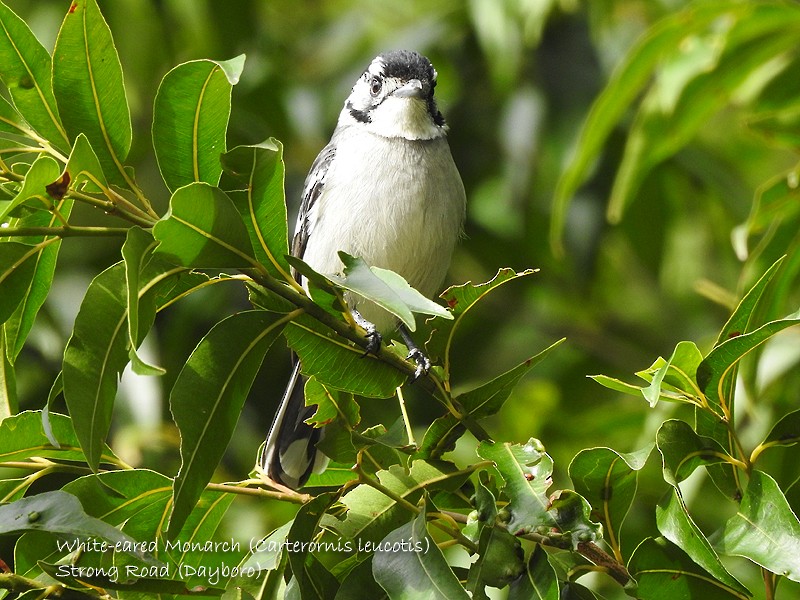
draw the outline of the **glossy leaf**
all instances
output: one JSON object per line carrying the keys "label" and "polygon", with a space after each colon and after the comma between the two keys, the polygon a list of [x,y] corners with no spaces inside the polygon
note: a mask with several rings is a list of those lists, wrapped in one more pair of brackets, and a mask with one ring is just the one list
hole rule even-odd
{"label": "glossy leaf", "polygon": [[730,339],[741,335],[752,330],[752,321],[754,313],[768,286],[783,263],[786,257],[781,257],[772,264],[769,268],[749,290],[742,299],[722,329],[714,345],[716,347]]}
{"label": "glossy leaf", "polygon": [[253,252],[245,226],[238,212],[230,199],[222,190],[204,183],[193,183],[177,190],[171,197],[169,212],[153,227],[153,235],[160,243],[156,251],[181,266],[192,268],[245,268],[254,266]]}
{"label": "glossy leaf", "polygon": [[35,259],[41,249],[40,247],[14,242],[4,242],[0,247],[0,295],[0,322],[6,321],[14,312],[26,296],[35,271],[36,264]]}
{"label": "glossy leaf", "polygon": [[373,302],[400,319],[410,331],[416,331],[415,313],[453,319],[452,315],[444,308],[421,294],[413,288],[398,274],[388,270],[370,266],[360,258],[351,256],[344,252],[339,252],[339,256],[344,266],[344,276],[327,275],[327,277],[345,289]]}
{"label": "glossy leaf", "polygon": [[693,403],[697,402],[698,391],[695,382],[696,371],[703,358],[695,343],[684,341],[678,343],[673,353],[667,361],[662,361],[658,368],[654,372],[649,386],[642,388],[641,393],[653,408],[661,397],[665,397],[671,400],[690,399]]}
{"label": "glossy leaf", "polygon": [[55,147],[63,149],[69,146],[67,136],[61,123],[51,81],[52,64],[50,55],[23,21],[4,4],[0,4],[0,78],[8,88],[15,106],[33,128]]}
{"label": "glossy leaf", "polygon": [[[152,257],[152,253],[157,244],[151,234],[138,227],[133,227],[129,229],[121,251],[125,267],[125,273],[127,293],[126,297],[128,314],[129,356],[134,372],[140,375],[161,375],[165,373],[164,369],[147,364],[138,355],[136,349],[138,345],[139,317],[139,305],[140,275]],[[143,301],[154,303],[154,298],[150,294]],[[154,312],[154,306],[146,308],[146,312]]]}
{"label": "glossy leaf", "polygon": [[760,445],[762,450],[767,447],[776,446],[792,446],[800,441],[800,410],[796,410],[786,415],[775,424],[765,439]]}
{"label": "glossy leaf", "polygon": [[508,524],[509,531],[516,535],[532,532],[540,528],[551,528],[557,525],[554,516],[549,513],[550,503],[546,492],[552,482],[550,478],[552,473],[553,461],[545,452],[541,442],[532,438],[525,445],[508,443],[482,442],[478,448],[478,453],[482,458],[493,461],[505,482],[504,492],[509,499],[509,507],[512,517]]}
{"label": "glossy leaf", "polygon": [[53,203],[45,187],[58,179],[61,173],[58,163],[52,158],[46,155],[38,157],[31,166],[17,195],[5,206],[4,210],[0,215],[0,223],[7,221],[12,213],[16,208],[29,201],[33,201],[32,206],[41,209],[47,208]]}
{"label": "glossy leaf", "polygon": [[228,445],[248,393],[266,352],[281,332],[285,322],[265,311],[246,311],[227,318],[215,325],[197,346],[178,376],[170,396],[172,414],[181,433],[181,468],[174,483],[174,506],[167,535],[173,538],[180,530],[206,485],[210,480]]}
{"label": "glossy leaf", "polygon": [[577,493],[581,494],[593,507],[593,517],[603,524],[607,542],[617,551],[620,551],[620,530],[633,502],[638,486],[638,473],[644,466],[652,450],[652,445],[633,453],[627,454],[619,453],[609,448],[593,448],[580,451],[569,465],[569,475]]}
{"label": "glossy leaf", "polygon": [[376,580],[386,591],[391,600],[415,600],[423,597],[432,600],[468,600],[470,597],[461,585],[436,545],[427,532],[425,511],[421,511],[419,515],[410,522],[389,533],[381,542],[381,550],[376,551],[373,561],[373,574]]}
{"label": "glossy leaf", "polygon": [[164,76],[155,97],[152,134],[155,153],[163,179],[171,192],[193,182],[204,182],[214,186],[218,184],[222,170],[219,156],[226,151],[226,135],[231,106],[232,86],[237,83],[244,65],[244,54],[229,61],[221,62],[206,60],[189,61],[175,67]]}
{"label": "glossy leaf", "polygon": [[300,357],[303,373],[317,378],[321,383],[332,388],[364,396],[386,398],[393,396],[397,387],[406,379],[402,373],[370,355],[365,356],[362,348],[342,343],[333,331],[306,315],[302,315],[292,321],[285,331],[285,336],[289,345]]}
{"label": "glossy leaf", "polygon": [[721,535],[716,541],[716,546],[721,553],[746,557],[770,571],[796,582],[800,581],[800,522],[774,479],[764,472],[753,470],[738,511],[725,525]]}
{"label": "glossy leaf", "polygon": [[259,144],[251,146],[239,146],[222,155],[221,159],[223,168],[238,182],[246,187],[243,191],[233,191],[229,194],[240,213],[248,231],[256,259],[274,276],[287,280],[290,276],[286,257],[289,253],[287,237],[287,221],[284,185],[283,145],[277,140],[271,138]]}
{"label": "glossy leaf", "polygon": [[542,546],[537,545],[531,553],[526,569],[522,576],[511,584],[509,588],[508,600],[560,600],[560,585],[555,572],[548,560],[547,555]]}
{"label": "glossy leaf", "polygon": [[16,390],[16,378],[13,366],[8,357],[6,336],[4,328],[0,326],[0,422],[18,412],[18,402]]}
{"label": "glossy leaf", "polygon": [[[49,412],[49,420],[51,431],[50,436],[58,442],[58,446],[53,446],[50,438],[43,429],[42,414],[37,411],[26,411],[3,420],[0,424],[0,463],[11,461],[20,461],[33,457],[52,458],[65,461],[86,462],[70,418],[57,413]],[[107,446],[103,446],[100,461],[106,463],[115,463],[119,461]]]}
{"label": "glossy leaf", "polygon": [[[14,106],[9,103],[4,97],[0,97],[0,133],[8,133],[16,135],[31,135],[30,127]],[[0,80],[6,76],[5,71],[0,71]],[[0,52],[2,52],[2,37],[0,37]],[[0,5],[0,16],[5,8]]]}
{"label": "glossy leaf", "polygon": [[70,188],[79,190],[86,189],[90,191],[101,191],[109,186],[99,160],[87,137],[82,133],[76,137],[66,168],[71,177]]}
{"label": "glossy leaf", "polygon": [[351,394],[341,393],[336,390],[328,388],[312,377],[306,381],[305,390],[306,406],[316,405],[316,412],[306,422],[320,426],[327,425],[339,419],[351,427],[355,427],[360,421],[360,408]]}
{"label": "glossy leaf", "polygon": [[470,566],[466,589],[472,593],[472,598],[485,597],[484,587],[489,586],[497,588],[503,588],[521,575],[525,569],[524,555],[520,542],[504,528],[498,525],[484,527],[479,538],[478,547],[478,558]]}
{"label": "glossy leaf", "polygon": [[656,521],[659,530],[664,537],[676,545],[689,555],[693,561],[729,588],[748,596],[752,595],[726,568],[706,537],[691,517],[678,489],[674,487],[656,507]]}
{"label": "glossy leaf", "polygon": [[679,549],[665,540],[647,538],[635,550],[628,564],[628,571],[637,582],[636,597],[645,600],[673,600],[677,598],[702,598],[706,600],[730,600],[735,599],[746,600],[748,596],[726,586],[704,571]]}
{"label": "glossy leaf", "polygon": [[800,323],[800,313],[796,313],[786,318],[770,322],[748,333],[730,338],[714,348],[705,358],[698,368],[697,373],[697,382],[710,401],[716,405],[723,403],[730,405],[731,384],[732,380],[732,368],[746,355],[777,333],[787,328]]}
{"label": "glossy leaf", "polygon": [[[334,596],[339,586],[337,580],[318,562],[310,551],[309,543],[295,551],[289,552],[288,556],[298,591],[303,599],[320,600],[325,600]],[[289,540],[309,541],[315,539],[320,529],[321,522],[327,511],[336,499],[336,493],[321,494],[301,507],[298,511],[293,522],[288,536]]]}
{"label": "glossy leaf", "polygon": [[[68,536],[75,540],[84,540],[94,538],[107,541],[112,545],[119,543],[122,548],[140,548],[136,540],[100,520],[87,515],[77,498],[71,494],[59,490],[28,497],[0,507],[0,535],[17,534],[29,531],[40,531]],[[152,565],[161,564],[148,555],[136,550],[128,550],[133,556]]]}
{"label": "glossy leaf", "polygon": [[[39,251],[29,259],[35,264],[27,290],[21,303],[5,324],[8,347],[8,355],[13,362],[21,351],[39,312],[48,297],[55,273],[56,265],[62,242],[60,238],[40,236],[27,236],[23,238],[25,242],[38,245]],[[53,203],[55,211],[38,211],[18,221],[17,226],[32,226],[55,227],[69,220],[74,203],[72,199],[64,198]],[[80,162],[86,138],[79,136],[69,159],[68,166]],[[45,182],[53,172],[43,172],[44,193],[48,193]],[[32,175],[29,170],[28,179]],[[44,171],[50,171],[48,166]],[[47,183],[53,183],[53,178]],[[70,185],[75,185],[74,179]]]}
{"label": "glossy leaf", "polygon": [[724,449],[713,439],[697,435],[686,422],[678,420],[667,420],[662,424],[657,433],[657,446],[663,458],[663,476],[666,482],[673,486],[684,480],[699,466],[729,461],[730,457]]}
{"label": "glossy leaf", "polygon": [[[127,309],[124,264],[118,263],[99,274],[89,286],[75,321],[73,332],[65,350],[63,368],[64,396],[78,436],[90,467],[97,469],[101,449],[108,431],[119,378],[128,360]],[[154,312],[150,317],[150,322],[155,317]]]}
{"label": "glossy leaf", "polygon": [[509,268],[503,268],[498,271],[494,278],[487,282],[478,284],[468,283],[451,287],[444,291],[440,296],[445,302],[454,320],[440,321],[436,323],[436,334],[426,346],[429,356],[433,360],[440,360],[446,363],[449,361],[449,353],[462,319],[476,304],[490,293],[506,283],[534,274],[537,270],[530,269],[519,272]]}
{"label": "glossy leaf", "polygon": [[[482,385],[456,396],[455,401],[472,419],[481,419],[496,414],[510,396],[516,386],[525,374],[548,356],[550,352],[563,342],[563,338],[541,352],[521,363],[505,373]],[[448,413],[433,422],[426,431],[418,452],[419,458],[437,458],[451,449],[464,432],[465,427],[462,421]]]}
{"label": "glossy leaf", "polygon": [[[334,519],[324,522],[345,538],[376,542],[403,523],[409,517],[406,508],[398,505],[393,499],[366,485],[361,485],[350,491],[341,498],[341,503],[348,508],[346,516],[343,520]],[[463,472],[457,471],[452,463],[440,461],[413,461],[408,471],[397,464],[376,473],[377,480],[385,487],[412,504],[418,502],[424,490],[444,489],[451,490],[458,488],[468,476]]]}
{"label": "glossy leaf", "polygon": [[110,30],[98,7],[96,0],[75,0],[69,8],[60,29],[53,54],[53,88],[63,122],[71,140],[81,133],[85,134],[95,151],[109,181],[120,184],[130,183],[130,177],[125,171],[123,165],[131,145],[132,137],[131,121],[120,62]]}

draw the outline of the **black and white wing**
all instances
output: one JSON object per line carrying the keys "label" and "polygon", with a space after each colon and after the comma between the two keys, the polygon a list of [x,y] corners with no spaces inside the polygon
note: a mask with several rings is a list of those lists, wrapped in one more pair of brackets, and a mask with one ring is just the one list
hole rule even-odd
{"label": "black and white wing", "polygon": [[[301,203],[296,224],[295,233],[292,244],[291,252],[294,257],[302,258],[310,235],[313,228],[312,211],[323,190],[328,171],[336,153],[336,149],[334,143],[329,143],[317,156],[305,180]],[[296,279],[297,274],[293,273]]]}
{"label": "black and white wing", "polygon": [[[323,431],[304,422],[316,412],[316,406],[305,406],[304,388],[306,379],[300,372],[300,364],[296,355],[292,355],[293,369],[291,377],[258,460],[261,467],[271,480],[294,489],[302,486],[314,470],[323,468],[328,459],[315,448]],[[335,154],[335,147],[330,144],[322,150],[313,163],[305,182],[302,199],[291,249],[292,255],[302,258],[313,227],[313,209],[322,192],[328,170]],[[293,269],[292,276],[300,282],[300,275]]]}

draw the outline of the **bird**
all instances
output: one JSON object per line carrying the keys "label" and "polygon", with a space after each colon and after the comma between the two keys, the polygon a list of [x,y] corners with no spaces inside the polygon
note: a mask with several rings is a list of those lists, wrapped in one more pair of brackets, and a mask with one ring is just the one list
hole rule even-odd
{"label": "bird", "polygon": [[[422,294],[432,298],[443,283],[458,239],[462,236],[466,210],[466,193],[446,137],[448,129],[434,97],[438,74],[429,60],[414,50],[396,50],[377,55],[357,80],[342,108],[332,138],[315,159],[305,181],[290,252],[321,274],[340,274],[343,268],[339,250],[360,258],[369,265],[395,271]],[[323,431],[304,422],[316,411],[314,406],[305,407],[302,363],[293,355],[293,370],[258,460],[258,466],[270,481],[291,489],[301,488],[313,472],[322,472],[328,458],[316,448]],[[431,365],[424,353],[414,344],[407,329],[389,312],[356,294],[346,293],[344,297],[354,321],[366,331],[369,352],[379,348],[382,336],[399,331],[417,365],[415,377],[425,374]],[[307,290],[307,282],[295,271],[293,275]]]}

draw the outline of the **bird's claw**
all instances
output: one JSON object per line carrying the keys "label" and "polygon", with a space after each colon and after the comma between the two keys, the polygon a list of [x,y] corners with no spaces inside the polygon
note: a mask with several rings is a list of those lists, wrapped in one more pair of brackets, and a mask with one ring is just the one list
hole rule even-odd
{"label": "bird's claw", "polygon": [[367,344],[362,358],[370,354],[376,355],[380,348],[382,341],[382,335],[374,327],[366,331]]}
{"label": "bird's claw", "polygon": [[416,382],[419,378],[428,373],[431,367],[431,362],[425,354],[418,348],[414,347],[408,353],[407,357],[408,361],[413,359],[417,366],[414,374],[411,379],[411,383]]}

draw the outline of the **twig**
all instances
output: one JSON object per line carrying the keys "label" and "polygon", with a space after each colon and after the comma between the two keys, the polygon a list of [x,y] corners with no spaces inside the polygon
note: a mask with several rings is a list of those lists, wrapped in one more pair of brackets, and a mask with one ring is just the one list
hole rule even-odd
{"label": "twig", "polygon": [[110,227],[76,226],[69,225],[60,227],[48,227],[44,226],[38,227],[4,227],[0,226],[0,237],[48,236],[69,237],[98,237],[121,236],[126,236],[129,228],[125,227]]}

